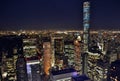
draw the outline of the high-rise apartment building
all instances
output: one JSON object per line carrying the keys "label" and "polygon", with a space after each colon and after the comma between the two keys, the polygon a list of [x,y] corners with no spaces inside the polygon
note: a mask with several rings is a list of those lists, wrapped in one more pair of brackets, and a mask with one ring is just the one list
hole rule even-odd
{"label": "high-rise apartment building", "polygon": [[40,71],[40,65],[38,64],[33,64],[35,65],[30,65],[31,69],[32,77],[32,81],[40,81],[41,80]]}
{"label": "high-rise apartment building", "polygon": [[64,40],[62,34],[55,34],[51,36],[51,40],[52,52],[52,60],[51,61],[52,67],[56,66],[63,67],[63,59],[59,58],[62,57],[63,57],[64,53]]}
{"label": "high-rise apartment building", "polygon": [[4,80],[15,81],[16,79],[16,64],[17,58],[19,53],[22,53],[22,38],[18,36],[14,35],[9,35],[11,36],[2,36],[0,39],[0,45],[1,51],[0,49],[1,61],[2,65],[1,66],[2,80]]}
{"label": "high-rise apartment building", "polygon": [[43,65],[44,71],[46,75],[49,75],[49,73],[51,66],[51,60],[52,54],[51,56],[52,52],[52,49],[50,41],[51,40],[45,37],[43,40]]}
{"label": "high-rise apartment building", "polygon": [[16,64],[16,71],[17,77],[17,81],[28,81],[27,70],[25,57],[21,54],[19,54]]}
{"label": "high-rise apartment building", "polygon": [[87,67],[88,65],[87,60],[88,56],[87,58],[88,55],[87,54],[89,46],[89,31],[90,23],[89,25],[90,21],[90,2],[84,2],[83,5],[83,28],[84,26],[83,35],[83,41],[84,45],[83,49],[84,53],[83,58],[84,62],[83,60],[83,73],[86,74],[87,74]]}
{"label": "high-rise apartment building", "polygon": [[34,37],[28,36],[25,38],[23,38],[23,50],[25,57],[29,59],[30,58],[38,56],[37,55],[37,48],[36,43],[37,39]]}
{"label": "high-rise apartment building", "polygon": [[54,51],[55,55],[54,53],[55,57],[55,65],[59,66],[59,68],[62,68],[63,67],[63,63],[64,51],[63,53],[64,47],[64,42],[62,38],[61,40],[61,36],[59,39],[54,39],[54,47],[55,53]]}
{"label": "high-rise apartment building", "polygon": [[65,62],[64,60],[64,64],[68,67],[75,67],[75,58],[74,60],[75,55],[74,52],[75,54],[74,45],[74,41],[72,40],[64,40],[64,49],[65,57],[67,58]]}

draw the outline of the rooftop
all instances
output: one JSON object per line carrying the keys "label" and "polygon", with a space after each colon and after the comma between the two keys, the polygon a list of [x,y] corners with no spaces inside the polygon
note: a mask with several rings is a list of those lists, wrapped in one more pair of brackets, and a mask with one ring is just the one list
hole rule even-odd
{"label": "rooftop", "polygon": [[90,80],[90,78],[89,78],[85,75],[80,75],[72,77],[75,81],[79,81]]}
{"label": "rooftop", "polygon": [[67,69],[55,71],[50,72],[54,75],[56,75],[68,73],[76,72],[76,70],[72,68]]}

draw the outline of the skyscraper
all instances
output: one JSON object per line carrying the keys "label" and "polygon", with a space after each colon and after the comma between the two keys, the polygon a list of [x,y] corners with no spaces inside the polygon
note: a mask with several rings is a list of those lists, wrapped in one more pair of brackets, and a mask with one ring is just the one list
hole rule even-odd
{"label": "skyscraper", "polygon": [[51,64],[53,68],[54,66],[58,65],[57,61],[55,60],[61,60],[57,57],[59,56],[63,56],[63,44],[64,46],[63,41],[63,36],[60,34],[55,34],[51,36],[51,41],[52,51],[52,55]]}
{"label": "skyscraper", "polygon": [[31,67],[32,79],[32,81],[41,81],[40,72],[40,65],[38,64],[33,64],[35,65],[30,65]]}
{"label": "skyscraper", "polygon": [[23,55],[21,55],[23,54],[19,55],[16,63],[16,71],[17,77],[17,81],[28,81],[27,73],[26,62],[26,61]]}
{"label": "skyscraper", "polygon": [[2,76],[2,80],[7,80],[11,81],[16,80],[16,62],[18,55],[18,54],[22,52],[22,41],[21,37],[14,35],[10,35],[6,36],[1,36],[0,39],[0,53],[1,57],[0,55],[1,61],[1,68],[0,66],[1,70],[1,74],[4,76]]}
{"label": "skyscraper", "polygon": [[64,48],[65,56],[67,59],[66,58],[67,61],[63,63],[68,67],[75,67],[75,58],[74,60],[75,54],[74,55],[75,51],[74,48],[74,44],[73,40],[69,40],[68,39],[64,40]]}
{"label": "skyscraper", "polygon": [[87,55],[89,43],[89,31],[90,23],[89,25],[90,19],[90,3],[88,2],[84,2],[83,5],[83,28],[84,26],[83,37],[84,47],[83,52],[84,50],[83,61],[84,59],[83,66],[83,73],[86,74],[87,74]]}
{"label": "skyscraper", "polygon": [[31,36],[27,36],[27,38],[23,38],[23,50],[25,58],[37,57],[37,53],[36,49],[37,49],[36,45],[36,41],[37,39],[36,38]]}
{"label": "skyscraper", "polygon": [[84,47],[84,52],[87,52],[88,50],[88,48],[89,44],[88,46],[89,42],[89,31],[90,23],[89,25],[90,19],[90,3],[88,2],[84,2],[83,5],[83,25],[84,29],[83,33]]}
{"label": "skyscraper", "polygon": [[49,71],[51,67],[51,58],[52,54],[51,56],[52,50],[50,41],[51,40],[45,37],[43,41],[43,55],[44,53],[43,58],[43,65],[44,71],[46,75],[49,75]]}

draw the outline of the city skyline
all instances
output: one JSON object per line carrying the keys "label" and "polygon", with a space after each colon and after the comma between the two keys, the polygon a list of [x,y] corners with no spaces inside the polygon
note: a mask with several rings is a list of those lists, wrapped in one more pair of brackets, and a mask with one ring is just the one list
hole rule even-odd
{"label": "city skyline", "polygon": [[[34,81],[35,80],[40,81],[45,80],[43,81],[48,81],[51,79],[56,79],[54,78],[49,78],[46,76],[51,76],[52,72],[52,76],[56,77],[56,74],[60,76],[64,75],[72,75],[70,74],[64,74],[67,72],[75,71],[71,69],[75,69],[77,72],[77,74],[81,75],[81,76],[85,74],[88,75],[88,78],[95,81],[104,81],[102,80],[109,81],[116,80],[116,79],[120,80],[119,76],[120,74],[118,74],[120,70],[119,71],[120,54],[119,49],[120,51],[120,36],[119,32],[115,32],[115,31],[110,32],[103,30],[105,31],[100,31],[92,32],[90,35],[90,39],[88,51],[84,51],[84,43],[81,41],[86,41],[86,39],[82,39],[83,34],[81,32],[75,31],[70,32],[70,31],[61,32],[61,33],[56,31],[50,32],[52,31],[44,31],[35,33],[32,31],[26,32],[25,30],[24,34],[21,32],[16,31],[6,32],[2,35],[1,33],[0,42],[0,74],[1,72],[0,80],[10,81],[15,80],[15,81],[21,79],[20,81],[21,81],[28,78],[30,81]],[[70,79],[70,81],[72,81],[72,76],[69,76],[69,78],[64,78],[62,77],[58,79]],[[88,67],[85,71],[85,65]],[[22,77],[26,77],[26,78],[22,78]],[[27,68],[27,73],[26,71]],[[80,77],[83,78],[85,77]],[[53,81],[55,80],[50,80]]]}
{"label": "city skyline", "polygon": [[[1,10],[0,17],[0,30],[20,30],[18,29],[33,30],[49,29],[52,30],[65,30],[69,29],[72,30],[76,30],[83,29],[83,25],[82,27],[83,21],[83,13],[82,8],[83,10],[83,5],[82,5],[85,0],[59,0],[55,1],[55,0],[50,1],[46,0],[39,0],[33,1],[35,0],[27,1],[22,1],[24,0],[18,1],[14,0],[12,1],[1,1],[0,12]],[[91,19],[90,21],[91,29],[119,29],[120,23],[119,25],[120,17],[119,19],[120,9],[117,9],[120,7],[119,2],[120,4],[120,1],[108,0],[103,1],[99,0],[91,1],[93,0],[87,0],[91,2],[90,15]]]}

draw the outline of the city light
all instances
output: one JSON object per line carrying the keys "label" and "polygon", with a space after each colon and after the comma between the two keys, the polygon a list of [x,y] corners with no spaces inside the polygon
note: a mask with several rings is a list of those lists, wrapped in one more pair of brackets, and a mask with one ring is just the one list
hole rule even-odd
{"label": "city light", "polygon": [[[98,29],[99,30],[94,29],[94,27],[96,27],[98,22],[94,22],[97,20],[91,18],[91,17],[96,18],[92,16],[91,12],[97,15],[97,14],[98,13],[93,10],[102,11],[100,10],[96,10],[98,9],[93,7],[96,5],[92,2],[87,1],[82,3],[81,8],[82,6],[82,11],[78,11],[76,12],[80,14],[82,12],[81,20],[80,26],[77,26],[79,29],[82,25],[83,30],[78,29],[78,30],[74,29],[76,27],[71,25],[76,23],[75,22],[71,22],[71,19],[69,19],[68,16],[73,17],[73,13],[75,14],[75,12],[72,8],[73,8],[73,6],[68,9],[68,6],[63,5],[61,7],[61,3],[51,2],[55,5],[48,5],[52,3],[50,3],[46,4],[49,6],[45,6],[45,4],[41,4],[46,8],[39,7],[39,9],[36,8],[38,8],[37,3],[35,7],[36,10],[38,10],[35,18],[39,19],[38,14],[46,15],[46,17],[39,17],[42,19],[40,25],[33,25],[34,30],[30,29],[32,25],[31,26],[27,26],[25,25],[23,29],[14,30],[13,31],[11,26],[11,30],[4,30],[4,25],[3,27],[1,24],[4,23],[4,20],[0,25],[1,30],[3,28],[0,32],[0,81],[120,81],[120,30],[114,29],[109,29],[107,25],[109,21],[104,21],[107,20],[107,16],[105,20],[102,18],[98,20],[102,20],[106,24],[98,25]],[[60,22],[59,23],[59,25],[55,25],[59,22],[55,21],[57,15],[63,14],[62,10],[63,11],[68,12],[63,9],[64,6],[65,6],[68,11],[71,10],[68,15],[64,13],[66,16],[58,18]],[[45,11],[47,7],[49,7],[53,9],[49,9],[50,13],[47,13],[43,14]],[[24,10],[23,8],[24,7],[15,7],[15,5],[11,6],[16,8],[15,9],[17,11],[17,8],[23,9],[24,11],[28,8],[27,6]],[[31,24],[35,24],[38,22],[34,21],[34,17],[29,18],[31,19],[32,18]],[[100,29],[99,26],[105,25],[107,29]],[[63,18],[68,18],[69,21],[70,20],[70,24],[65,24],[67,23],[65,19]],[[40,30],[35,29],[35,26],[40,27],[44,28]],[[16,20],[15,23],[20,22],[12,17],[13,16],[7,18],[11,18],[14,20]],[[48,23],[45,25],[41,25],[47,20]],[[53,11],[58,9],[56,8],[61,8],[61,11]],[[29,13],[27,17],[32,16],[32,13]],[[25,26],[28,27],[28,30],[24,30]],[[7,22],[6,26],[13,21],[9,22]],[[6,10],[2,10],[6,12],[12,10]],[[26,21],[26,17],[24,19],[20,18],[24,21]],[[112,20],[112,24],[116,24],[114,22],[114,20]],[[69,30],[66,29],[70,27],[73,28]],[[36,3],[29,3],[29,5],[35,4]],[[5,12],[5,15],[11,15],[10,13],[6,14]],[[53,27],[50,27],[50,26],[52,22]],[[50,30],[46,30],[49,26]],[[99,18],[103,16],[101,15],[100,14]],[[40,13],[39,10],[43,10]],[[78,18],[76,14],[77,20],[79,20]],[[50,21],[49,18],[53,18]],[[104,9],[108,9],[103,7],[102,7]],[[110,11],[109,9],[105,11]],[[15,18],[17,16],[16,12]],[[73,21],[75,19],[73,18],[72,18]],[[4,7],[5,9],[8,7]],[[18,11],[22,11],[20,10],[18,9]],[[28,9],[27,11],[32,9]],[[12,19],[8,19],[8,21],[10,20]],[[32,12],[36,13],[35,11]],[[113,18],[113,16],[110,17]],[[15,3],[17,6],[16,2]],[[77,10],[79,9],[74,9]],[[71,16],[70,15],[72,12]],[[46,18],[48,19],[43,19]],[[28,23],[23,23],[26,24]],[[64,27],[63,29],[61,28]]]}

